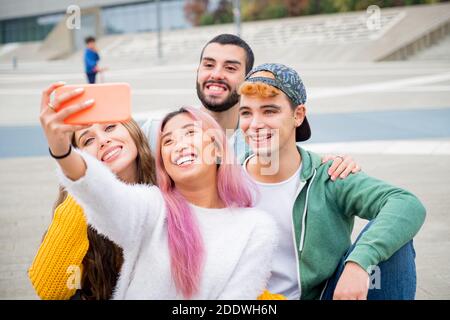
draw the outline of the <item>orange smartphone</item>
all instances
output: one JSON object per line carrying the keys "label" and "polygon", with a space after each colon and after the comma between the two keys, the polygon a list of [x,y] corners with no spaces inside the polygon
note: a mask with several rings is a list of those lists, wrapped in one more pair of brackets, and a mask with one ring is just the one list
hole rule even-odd
{"label": "orange smartphone", "polygon": [[85,89],[84,93],[60,105],[57,111],[68,106],[84,102],[90,99],[95,99],[93,105],[84,110],[71,115],[63,121],[67,124],[79,125],[99,123],[105,123],[122,122],[131,119],[131,89],[128,83],[108,83],[106,84],[93,84],[71,85],[67,85],[57,88],[55,92],[55,98],[65,93],[81,87]]}

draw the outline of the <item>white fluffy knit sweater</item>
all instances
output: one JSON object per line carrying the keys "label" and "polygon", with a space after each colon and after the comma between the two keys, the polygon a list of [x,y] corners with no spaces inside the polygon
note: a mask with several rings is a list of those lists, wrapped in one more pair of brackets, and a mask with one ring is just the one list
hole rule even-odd
{"label": "white fluffy knit sweater", "polygon": [[[105,166],[99,161],[86,153],[80,152],[87,165],[85,176],[76,181],[69,180],[58,167],[58,175],[62,184],[83,208],[89,222],[93,227],[123,248],[124,261],[113,299],[183,299],[182,293],[177,292],[171,275],[165,203],[158,187],[145,185],[128,185],[122,182]],[[199,291],[192,299],[255,299],[264,289],[270,275],[272,256],[277,240],[275,223],[267,213],[251,208],[236,208],[210,209],[191,206],[200,228],[205,248],[205,256]]]}

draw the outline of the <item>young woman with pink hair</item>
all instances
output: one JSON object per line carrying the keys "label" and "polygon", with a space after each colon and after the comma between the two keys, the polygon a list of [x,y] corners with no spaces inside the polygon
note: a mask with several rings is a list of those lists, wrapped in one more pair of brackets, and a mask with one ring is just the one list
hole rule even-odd
{"label": "young woman with pink hair", "polygon": [[[45,95],[41,105],[41,123],[48,141],[51,154],[59,164],[58,173],[61,183],[83,208],[89,223],[100,232],[123,248],[124,262],[113,297],[117,299],[255,299],[263,292],[270,274],[272,257],[277,238],[275,225],[269,215],[251,207],[253,202],[250,184],[228,147],[224,132],[211,116],[195,109],[187,107],[167,115],[161,124],[156,153],[157,179],[159,187],[146,185],[130,185],[122,182],[100,161],[88,154],[77,150],[70,150],[70,135],[82,127],[63,124],[63,117],[55,117],[54,110]],[[83,109],[82,104],[64,108],[64,117]],[[113,151],[99,159],[120,156],[121,149],[108,148],[106,141],[104,147]]]}

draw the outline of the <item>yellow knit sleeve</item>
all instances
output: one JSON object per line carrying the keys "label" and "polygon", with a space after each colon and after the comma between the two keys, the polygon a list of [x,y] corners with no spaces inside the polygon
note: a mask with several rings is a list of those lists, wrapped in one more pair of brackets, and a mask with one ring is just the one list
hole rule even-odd
{"label": "yellow knit sleeve", "polygon": [[69,299],[74,295],[81,281],[82,269],[82,261],[89,247],[89,243],[87,233],[87,223],[82,209],[69,194],[68,197],[56,208],[52,222],[43,240],[31,266],[28,271],[29,278],[37,294],[40,298],[45,300],[56,299],[62,300]]}
{"label": "yellow knit sleeve", "polygon": [[280,294],[276,294],[272,293],[269,291],[268,290],[264,290],[264,292],[260,295],[258,296],[257,300],[286,300],[288,299],[284,296]]}

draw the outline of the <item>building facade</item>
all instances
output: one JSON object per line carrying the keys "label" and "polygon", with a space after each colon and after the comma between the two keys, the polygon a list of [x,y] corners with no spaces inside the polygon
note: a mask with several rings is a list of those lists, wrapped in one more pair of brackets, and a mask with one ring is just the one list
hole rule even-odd
{"label": "building facade", "polygon": [[81,34],[116,34],[154,31],[158,30],[157,15],[159,5],[161,30],[169,30],[187,28],[191,26],[184,16],[184,0],[162,0],[158,1],[154,0],[146,1],[124,0],[18,0],[0,0],[0,44],[13,42],[38,41],[45,39],[50,32],[66,17],[67,9],[74,4],[79,7],[81,11]]}

